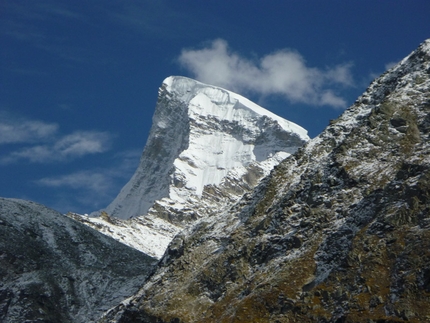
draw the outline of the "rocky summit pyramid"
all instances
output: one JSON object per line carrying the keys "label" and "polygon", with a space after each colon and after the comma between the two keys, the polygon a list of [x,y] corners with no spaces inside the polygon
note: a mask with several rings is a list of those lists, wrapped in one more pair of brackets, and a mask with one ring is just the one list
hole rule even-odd
{"label": "rocky summit pyramid", "polygon": [[284,161],[250,193],[231,208],[199,221],[174,239],[155,273],[135,296],[107,313],[101,322],[348,322],[430,322],[430,39],[401,62],[374,81],[357,101],[317,137]]}
{"label": "rocky summit pyramid", "polygon": [[151,256],[161,258],[173,237],[183,229],[197,220],[227,208],[252,189],[280,162],[308,141],[307,131],[299,126],[276,115],[245,98],[233,92],[183,77],[174,76],[166,78],[160,88],[151,130],[138,167],[135,173],[116,198],[103,212],[103,217],[87,217],[74,214],[68,215]]}

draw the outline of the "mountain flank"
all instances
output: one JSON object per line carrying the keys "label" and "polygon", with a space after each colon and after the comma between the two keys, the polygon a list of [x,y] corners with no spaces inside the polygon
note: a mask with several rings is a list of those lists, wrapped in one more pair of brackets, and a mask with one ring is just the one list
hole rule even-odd
{"label": "mountain flank", "polygon": [[430,322],[430,40],[426,40],[406,58],[373,82],[361,97],[323,132],[277,166],[257,187],[229,209],[199,220],[196,224],[175,237],[155,272],[136,295],[107,313],[100,322],[334,322]]}
{"label": "mountain flank", "polygon": [[40,204],[22,200],[0,198],[0,322],[7,323],[26,322],[63,323],[94,322],[102,313],[137,291],[144,281],[154,269],[156,260],[115,240]]}

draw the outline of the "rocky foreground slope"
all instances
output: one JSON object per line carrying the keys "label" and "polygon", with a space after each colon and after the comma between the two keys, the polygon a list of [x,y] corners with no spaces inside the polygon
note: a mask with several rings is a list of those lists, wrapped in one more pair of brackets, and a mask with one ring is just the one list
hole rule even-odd
{"label": "rocky foreground slope", "polygon": [[430,322],[430,39],[414,52],[371,84],[365,93],[339,118],[331,123],[324,132],[278,166],[252,193],[247,195],[230,210],[199,221],[197,225],[176,237],[170,246],[157,271],[135,296],[107,313],[101,322],[405,322]]}
{"label": "rocky foreground slope", "polygon": [[138,290],[142,283],[153,270],[156,260],[124,245],[92,229],[42,205],[22,200],[0,198],[0,322],[7,323],[27,322],[62,323],[84,323],[93,322],[105,311]]}

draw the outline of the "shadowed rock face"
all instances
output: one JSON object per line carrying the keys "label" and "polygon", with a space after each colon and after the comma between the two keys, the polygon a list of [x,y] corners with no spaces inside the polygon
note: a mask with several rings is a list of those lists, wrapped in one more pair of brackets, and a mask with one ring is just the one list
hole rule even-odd
{"label": "shadowed rock face", "polygon": [[332,122],[325,131],[283,162],[249,194],[228,211],[203,220],[173,240],[157,271],[127,304],[118,306],[107,314],[100,322],[382,322],[430,322],[430,39],[401,62],[372,83],[364,94],[340,117]]}
{"label": "shadowed rock face", "polygon": [[152,271],[155,264],[155,260],[55,211],[35,203],[21,200],[0,198],[0,322],[8,323],[23,322],[92,322],[105,311],[135,292]]}

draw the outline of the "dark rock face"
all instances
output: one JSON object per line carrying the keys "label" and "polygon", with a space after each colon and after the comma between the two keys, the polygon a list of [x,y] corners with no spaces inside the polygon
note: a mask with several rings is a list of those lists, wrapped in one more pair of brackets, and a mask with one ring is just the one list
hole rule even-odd
{"label": "dark rock face", "polygon": [[185,232],[162,261],[157,271],[129,303],[118,306],[107,314],[101,322],[367,322],[430,322],[430,118],[430,39],[395,67],[373,82],[365,93],[338,119],[332,122],[323,133],[278,166],[252,193],[247,195],[229,211],[201,221],[194,227]]}
{"label": "dark rock face", "polygon": [[38,204],[21,200],[0,198],[0,322],[10,323],[21,322],[92,322],[105,311],[136,291],[153,269],[155,260],[55,211]]}

